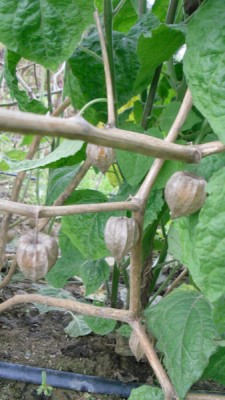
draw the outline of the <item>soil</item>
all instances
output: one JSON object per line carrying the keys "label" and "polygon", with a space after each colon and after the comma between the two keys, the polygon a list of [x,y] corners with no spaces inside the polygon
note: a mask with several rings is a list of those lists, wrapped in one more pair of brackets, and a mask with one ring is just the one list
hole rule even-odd
{"label": "soil", "polygon": [[[98,376],[120,380],[124,382],[138,382],[143,383],[152,382],[152,373],[148,362],[136,362],[136,358],[122,356],[115,353],[116,336],[112,334],[103,337],[92,334],[83,337],[73,338],[66,335],[64,329],[72,318],[65,312],[51,311],[41,315],[34,305],[20,305],[0,314],[0,361],[60,370],[77,373]],[[7,380],[0,380],[0,400],[38,400],[44,400],[48,397],[36,395],[38,386]],[[54,388],[51,399],[56,400],[104,400],[119,400],[119,397],[96,394],[81,393],[70,390],[58,389]],[[30,282],[14,282],[1,291],[0,300],[4,301],[12,296],[30,290]]]}

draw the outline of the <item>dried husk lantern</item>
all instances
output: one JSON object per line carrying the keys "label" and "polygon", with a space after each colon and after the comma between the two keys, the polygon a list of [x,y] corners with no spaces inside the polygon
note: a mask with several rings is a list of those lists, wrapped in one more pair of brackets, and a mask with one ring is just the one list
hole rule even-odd
{"label": "dried husk lantern", "polygon": [[40,234],[34,231],[23,235],[18,241],[17,250],[16,256],[18,265],[21,271],[25,277],[34,281],[44,277],[51,268],[56,262],[58,257],[58,245],[55,239],[48,235],[40,232]]}

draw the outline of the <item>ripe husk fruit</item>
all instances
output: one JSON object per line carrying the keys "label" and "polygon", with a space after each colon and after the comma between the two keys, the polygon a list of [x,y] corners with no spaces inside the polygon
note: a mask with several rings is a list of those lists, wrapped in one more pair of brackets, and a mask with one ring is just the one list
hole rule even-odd
{"label": "ripe husk fruit", "polygon": [[18,242],[16,255],[19,268],[26,278],[30,279],[34,281],[44,277],[51,268],[56,262],[58,257],[58,245],[55,239],[48,235],[43,233],[38,233],[33,231],[21,236]]}
{"label": "ripe husk fruit", "polygon": [[188,172],[180,171],[175,173],[174,173],[168,181],[165,188],[165,198],[170,210],[172,219],[179,218],[179,217],[189,215],[199,210],[203,205],[205,201],[206,197],[206,189],[205,191],[206,182],[204,178]]}
{"label": "ripe husk fruit", "polygon": [[114,149],[89,143],[87,146],[86,151],[87,156],[91,162],[93,166],[97,167],[102,173],[106,173],[113,162],[114,162],[115,158],[115,153]]}
{"label": "ripe husk fruit", "polygon": [[115,259],[118,264],[120,264],[124,256],[129,253],[130,250],[134,247],[137,242],[139,238],[139,229],[137,223],[133,218],[121,217],[111,217],[107,222],[105,229],[104,236],[106,245]]}

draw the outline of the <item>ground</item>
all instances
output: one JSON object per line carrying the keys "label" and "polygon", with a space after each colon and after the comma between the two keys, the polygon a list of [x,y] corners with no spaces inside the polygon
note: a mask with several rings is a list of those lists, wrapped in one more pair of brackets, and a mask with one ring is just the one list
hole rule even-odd
{"label": "ground", "polygon": [[[0,361],[4,361],[12,363],[17,363],[39,367],[55,369],[89,375],[101,376],[121,380],[125,382],[146,382],[146,380],[151,380],[151,370],[148,362],[141,362],[137,363],[134,357],[127,357],[119,355],[115,353],[116,336],[113,334],[103,337],[94,335],[93,334],[78,338],[74,338],[68,337],[64,331],[64,327],[67,326],[71,318],[68,314],[64,312],[52,311],[45,314],[40,314],[34,305],[21,305],[0,314]],[[0,380],[0,400],[24,400],[43,399],[43,397],[38,397],[36,391],[38,386],[6,380]],[[97,400],[120,400],[115,396],[108,396],[96,394],[80,393],[69,390],[60,389],[54,389],[51,400]],[[0,298],[3,301],[12,296],[13,293],[21,293],[29,290],[30,283],[28,282],[16,282],[9,285],[8,287],[1,291]]]}

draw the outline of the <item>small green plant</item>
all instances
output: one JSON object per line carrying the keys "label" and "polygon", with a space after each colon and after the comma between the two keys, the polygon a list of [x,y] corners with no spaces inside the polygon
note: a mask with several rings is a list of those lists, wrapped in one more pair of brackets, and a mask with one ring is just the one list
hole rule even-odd
{"label": "small green plant", "polygon": [[52,395],[53,387],[48,385],[47,384],[47,376],[45,371],[43,371],[42,374],[42,382],[38,389],[37,390],[37,394],[39,395],[43,394],[47,397],[51,397]]}

